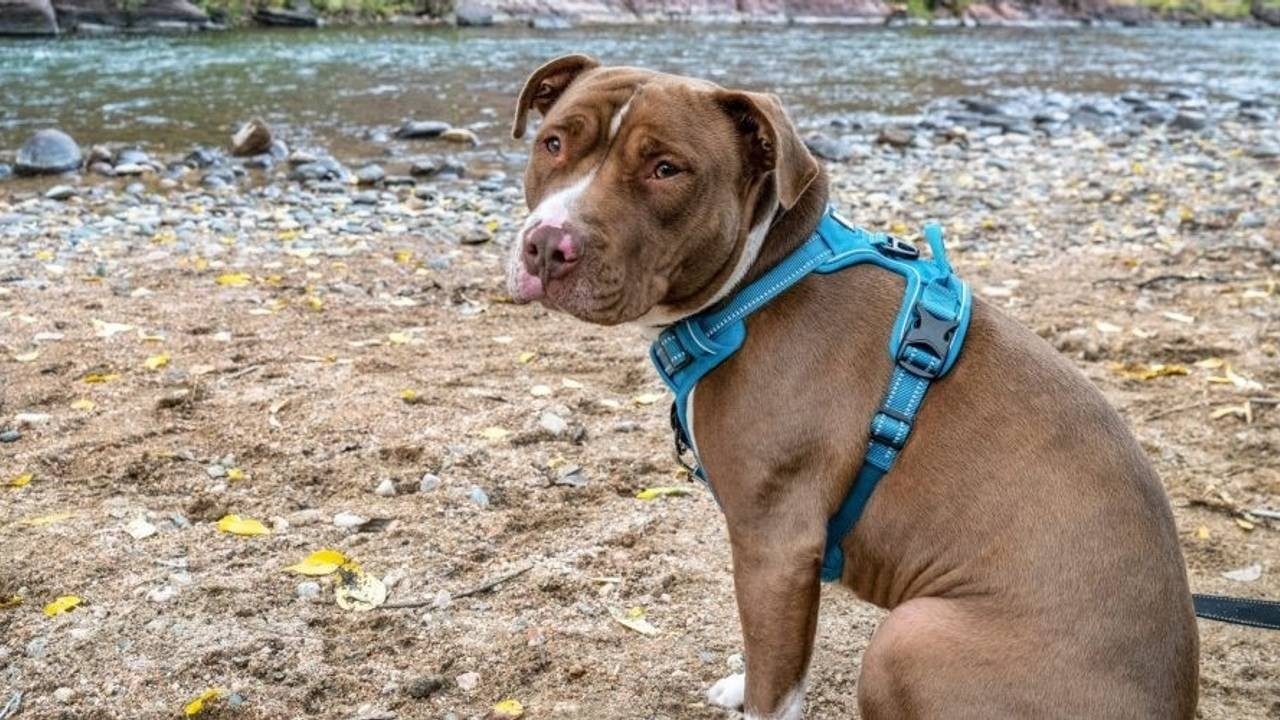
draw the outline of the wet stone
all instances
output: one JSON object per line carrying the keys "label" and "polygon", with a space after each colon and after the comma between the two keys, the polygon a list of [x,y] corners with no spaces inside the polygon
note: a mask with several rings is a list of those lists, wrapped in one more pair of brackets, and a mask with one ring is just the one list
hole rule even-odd
{"label": "wet stone", "polygon": [[816,133],[808,136],[804,141],[807,148],[816,156],[822,159],[837,162],[842,162],[850,158],[853,153],[851,144],[844,140],[820,133]]}
{"label": "wet stone", "polygon": [[451,124],[439,121],[421,121],[409,120],[404,122],[394,135],[399,139],[431,139],[436,138],[451,129]]}
{"label": "wet stone", "polygon": [[1170,123],[1172,127],[1179,129],[1191,131],[1197,131],[1205,129],[1208,124],[1205,114],[1196,112],[1184,111],[1177,114]]}
{"label": "wet stone", "polygon": [[54,200],[66,200],[77,195],[77,190],[73,187],[69,185],[56,185],[48,190],[45,194],[46,198]]}
{"label": "wet stone", "polygon": [[356,178],[360,185],[376,185],[384,181],[386,174],[385,170],[379,165],[375,164],[371,164],[363,167],[356,171]]}
{"label": "wet stone", "polygon": [[79,147],[71,137],[59,130],[47,129],[36,132],[24,143],[17,153],[15,169],[19,175],[34,175],[62,173],[78,169],[83,161],[83,156]]}

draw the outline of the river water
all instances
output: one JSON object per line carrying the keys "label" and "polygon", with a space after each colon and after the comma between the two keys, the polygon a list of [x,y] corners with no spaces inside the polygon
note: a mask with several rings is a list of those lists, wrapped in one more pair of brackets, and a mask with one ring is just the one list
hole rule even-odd
{"label": "river water", "polygon": [[726,85],[778,92],[806,125],[819,126],[832,119],[911,114],[938,97],[1048,90],[1075,95],[1107,95],[1187,87],[1208,94],[1280,96],[1280,32],[1244,28],[1044,29],[908,29],[904,28],[647,26],[579,29],[549,33],[516,28],[475,29],[377,27],[287,31],[249,30],[178,36],[126,36],[35,41],[0,40],[0,157],[10,155],[30,131],[45,126],[63,127],[83,144],[101,142],[137,143],[157,151],[184,151],[197,143],[223,144],[234,125],[255,115],[288,129],[289,138],[338,148],[362,143],[372,129],[391,130],[406,118],[439,119],[476,128],[486,138],[504,137],[513,99],[526,73],[545,59],[567,52],[587,52],[605,60],[705,76]]}

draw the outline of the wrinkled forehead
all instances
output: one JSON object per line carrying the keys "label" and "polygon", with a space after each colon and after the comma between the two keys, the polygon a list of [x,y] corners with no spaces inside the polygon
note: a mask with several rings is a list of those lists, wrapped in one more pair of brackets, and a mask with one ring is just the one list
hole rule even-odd
{"label": "wrinkled forehead", "polygon": [[589,71],[575,81],[553,107],[543,122],[543,126],[591,122],[611,136],[616,135],[623,126],[643,125],[651,128],[662,128],[673,134],[688,137],[720,129],[715,117],[712,93],[721,88],[711,82],[636,68],[624,67],[609,67]]}

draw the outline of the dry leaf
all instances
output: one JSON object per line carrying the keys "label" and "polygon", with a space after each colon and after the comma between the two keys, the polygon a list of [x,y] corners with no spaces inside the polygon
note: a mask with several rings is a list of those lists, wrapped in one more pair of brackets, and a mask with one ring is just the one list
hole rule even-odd
{"label": "dry leaf", "polygon": [[142,517],[138,517],[126,524],[125,530],[129,535],[138,540],[141,540],[156,534],[157,528]]}
{"label": "dry leaf", "polygon": [[1241,418],[1248,424],[1253,424],[1252,404],[1248,401],[1235,405],[1225,405],[1214,410],[1211,414],[1211,419],[1218,419],[1229,416],[1235,416]]}
{"label": "dry leaf", "polygon": [[81,604],[81,599],[73,594],[59,597],[45,606],[43,610],[44,614],[48,617],[53,617],[68,612],[72,610]]}
{"label": "dry leaf", "polygon": [[1164,317],[1170,320],[1186,324],[1195,324],[1195,319],[1193,316],[1178,312],[1172,311],[1167,311],[1163,313]]}
{"label": "dry leaf", "polygon": [[638,405],[651,405],[662,399],[663,395],[659,393],[644,393],[636,395],[632,399],[633,402]]}
{"label": "dry leaf", "polygon": [[338,568],[339,580],[335,587],[335,597],[338,605],[346,610],[367,611],[382,605],[386,600],[388,590],[379,578],[365,572],[357,563],[347,562]]}
{"label": "dry leaf", "polygon": [[243,287],[249,285],[251,281],[251,277],[248,273],[238,272],[236,273],[225,273],[217,277],[215,281],[218,285],[226,287]]}
{"label": "dry leaf", "polygon": [[646,488],[640,491],[636,495],[637,499],[648,501],[667,496],[683,496],[691,494],[692,491],[687,487],[679,486],[664,486],[662,487],[656,487]]}
{"label": "dry leaf", "polygon": [[25,473],[13,477],[8,483],[9,486],[15,488],[20,488],[29,485],[33,478],[33,474],[29,473]]}
{"label": "dry leaf", "polygon": [[1129,362],[1125,363],[1112,363],[1109,368],[1117,374],[1128,379],[1144,381],[1166,376],[1177,376],[1188,375],[1189,371],[1185,366],[1178,364],[1164,364],[1160,363],[1148,365],[1140,362]]}
{"label": "dry leaf", "polygon": [[117,374],[92,373],[84,376],[81,380],[87,384],[102,384],[112,382],[121,377]]}
{"label": "dry leaf", "polygon": [[30,516],[23,518],[19,521],[23,524],[34,527],[39,527],[51,525],[73,518],[77,514],[70,512],[59,512],[40,516]]}
{"label": "dry leaf", "polygon": [[34,361],[38,358],[40,354],[39,350],[35,350],[25,353],[13,356],[15,361],[23,363],[29,363]]}
{"label": "dry leaf", "polygon": [[1209,540],[1211,536],[1211,532],[1207,526],[1201,525],[1195,530],[1195,539],[1202,541]]}
{"label": "dry leaf", "polygon": [[245,518],[232,514],[224,517],[217,522],[216,526],[219,531],[241,536],[254,536],[271,534],[269,530],[258,520]]}
{"label": "dry leaf", "polygon": [[388,339],[394,344],[400,345],[410,343],[412,339],[409,334],[402,332],[393,332],[388,335]]}
{"label": "dry leaf", "polygon": [[70,407],[75,410],[87,412],[96,409],[96,404],[94,401],[86,399],[80,399],[71,403]]}
{"label": "dry leaf", "polygon": [[1261,577],[1263,569],[1261,563],[1254,563],[1246,567],[1221,573],[1224,578],[1239,582],[1253,582],[1257,580]]}
{"label": "dry leaf", "polygon": [[198,715],[203,712],[206,703],[223,697],[227,692],[221,688],[209,688],[204,691],[198,696],[186,704],[183,709],[184,716],[191,717]]}
{"label": "dry leaf", "polygon": [[246,479],[246,475],[244,471],[237,467],[227,468],[225,475],[228,479],[234,481],[240,481]]}
{"label": "dry leaf", "polygon": [[158,370],[164,368],[169,364],[171,357],[168,353],[163,353],[148,357],[144,362],[145,367],[150,370]]}
{"label": "dry leaf", "polygon": [[643,608],[637,606],[624,611],[610,606],[609,611],[612,618],[617,622],[627,628],[647,636],[652,636],[658,634],[658,630],[646,620]]}
{"label": "dry leaf", "polygon": [[95,334],[101,338],[110,338],[117,334],[133,330],[135,327],[129,324],[106,322],[93,318],[92,323],[95,329]]}
{"label": "dry leaf", "polygon": [[1206,369],[1218,369],[1224,367],[1226,363],[1222,358],[1213,357],[1200,360],[1195,363],[1195,367]]}
{"label": "dry leaf", "polygon": [[1251,522],[1242,518],[1235,518],[1234,520],[1237,525],[1243,530],[1247,532],[1254,530],[1256,526]]}
{"label": "dry leaf", "polygon": [[290,566],[286,569],[302,575],[315,576],[322,576],[331,574],[348,562],[348,558],[339,551],[331,549],[322,549],[312,553],[295,565]]}
{"label": "dry leaf", "polygon": [[9,609],[20,606],[23,602],[23,598],[18,595],[12,595],[12,596],[0,598],[0,610]]}
{"label": "dry leaf", "polygon": [[537,357],[537,353],[532,351],[524,351],[517,356],[518,362],[522,364],[527,364],[533,361]]}
{"label": "dry leaf", "polygon": [[512,699],[505,699],[494,705],[490,713],[486,716],[486,720],[517,720],[524,716],[524,707],[518,700]]}
{"label": "dry leaf", "polygon": [[501,427],[492,426],[483,429],[479,432],[480,436],[488,440],[496,441],[504,439],[510,436],[511,432]]}
{"label": "dry leaf", "polygon": [[570,378],[563,378],[561,382],[562,382],[563,387],[570,389],[580,389],[584,387],[583,383],[579,382]]}
{"label": "dry leaf", "polygon": [[406,265],[412,264],[414,255],[412,250],[406,249],[402,249],[394,252],[393,256],[394,260],[397,264]]}
{"label": "dry leaf", "polygon": [[416,404],[422,401],[420,394],[416,390],[410,389],[404,389],[399,394],[399,398],[404,402],[408,404]]}

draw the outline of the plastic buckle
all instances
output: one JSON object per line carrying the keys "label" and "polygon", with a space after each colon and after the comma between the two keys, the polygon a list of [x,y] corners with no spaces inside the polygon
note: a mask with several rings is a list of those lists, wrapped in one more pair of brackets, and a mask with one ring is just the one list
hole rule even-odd
{"label": "plastic buckle", "polygon": [[876,247],[884,254],[904,259],[914,260],[919,258],[919,250],[912,244],[902,240],[892,235],[887,235],[875,243]]}
{"label": "plastic buckle", "polygon": [[[691,363],[693,359],[690,353],[686,350],[673,329],[663,330],[662,336],[655,345],[655,353],[661,363],[661,369],[664,375],[671,377]],[[671,351],[668,346],[673,343],[680,354],[680,362],[673,361]]]}
{"label": "plastic buckle", "polygon": [[[676,402],[673,402],[670,409],[670,421],[674,438],[674,456],[677,463],[688,472],[691,478],[702,478],[701,468],[696,455],[685,438],[679,419]],[[686,455],[693,457],[692,463],[686,461]]]}
{"label": "plastic buckle", "polygon": [[[909,328],[900,346],[897,361],[899,366],[916,376],[931,380],[936,379],[949,354],[954,337],[954,332],[959,325],[959,320],[940,318],[929,311],[918,301],[914,308],[914,313],[918,319],[915,325]],[[937,370],[921,366],[911,361],[908,350],[913,347],[926,349],[939,360]]]}

